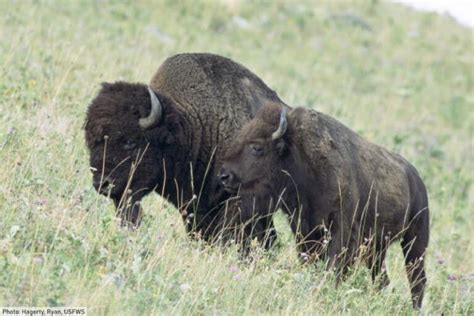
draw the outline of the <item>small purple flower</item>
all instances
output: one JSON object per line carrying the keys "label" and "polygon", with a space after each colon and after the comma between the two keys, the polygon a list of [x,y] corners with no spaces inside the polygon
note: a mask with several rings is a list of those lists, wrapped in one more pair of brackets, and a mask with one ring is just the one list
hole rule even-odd
{"label": "small purple flower", "polygon": [[42,206],[48,203],[48,200],[46,198],[42,198],[44,199],[41,199],[37,201],[36,202],[37,205]]}
{"label": "small purple flower", "polygon": [[179,287],[182,292],[186,292],[190,290],[191,290],[191,286],[187,283],[184,283],[179,286]]}
{"label": "small purple flower", "polygon": [[39,264],[43,263],[44,260],[42,256],[38,255],[39,256],[35,256],[32,258],[32,262],[35,264]]}
{"label": "small purple flower", "polygon": [[229,269],[229,270],[231,273],[235,273],[239,271],[239,269],[235,266],[231,266]]}
{"label": "small purple flower", "polygon": [[458,277],[456,275],[450,274],[449,274],[447,279],[449,280],[447,281],[453,282],[457,281]]}

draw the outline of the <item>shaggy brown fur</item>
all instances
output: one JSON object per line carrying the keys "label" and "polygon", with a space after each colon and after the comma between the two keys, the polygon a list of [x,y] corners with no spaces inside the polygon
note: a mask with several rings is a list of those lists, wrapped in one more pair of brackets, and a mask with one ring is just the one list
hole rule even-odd
{"label": "shaggy brown fur", "polygon": [[214,238],[221,221],[221,203],[230,197],[216,182],[217,171],[221,166],[222,156],[231,140],[242,125],[252,117],[261,104],[255,101],[263,97],[278,103],[282,102],[274,91],[249,70],[227,58],[210,54],[180,54],[167,59],[152,78],[150,85],[162,104],[163,116],[160,122],[147,130],[139,127],[139,119],[148,116],[151,106],[150,96],[146,85],[121,82],[102,84],[102,88],[88,108],[85,129],[85,137],[90,153],[90,163],[93,174],[94,185],[99,192],[110,196],[121,213],[122,219],[137,225],[140,219],[140,200],[151,191],[161,194],[179,208],[188,231],[203,234],[206,239]]}
{"label": "shaggy brown fur", "polygon": [[[231,193],[239,189],[242,202],[238,214],[232,214],[238,224],[244,225],[245,229],[262,217],[268,219],[279,206],[288,214],[291,226],[296,238],[299,250],[303,258],[325,258],[329,267],[334,267],[340,272],[345,272],[347,268],[357,257],[367,259],[374,280],[382,272],[381,285],[388,285],[388,277],[383,267],[386,250],[390,243],[399,238],[405,256],[407,272],[411,284],[413,304],[416,308],[421,306],[426,280],[423,261],[429,238],[429,215],[426,189],[415,168],[401,156],[365,140],[336,120],[319,112],[302,108],[291,109],[286,116],[287,128],[283,136],[272,140],[272,135],[285,120],[280,118],[283,106],[276,104],[266,104],[258,113],[254,119],[247,123],[236,137],[227,154],[220,175],[223,184]],[[251,237],[265,236],[261,230],[262,224],[257,224]]]}

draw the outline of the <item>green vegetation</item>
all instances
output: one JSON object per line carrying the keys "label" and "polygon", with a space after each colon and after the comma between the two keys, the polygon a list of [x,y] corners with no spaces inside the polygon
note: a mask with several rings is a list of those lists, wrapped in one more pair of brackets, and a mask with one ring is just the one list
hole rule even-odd
{"label": "green vegetation", "polygon": [[343,2],[317,2],[312,1],[251,3],[234,0],[218,1],[162,1],[153,4],[141,1],[0,1],[0,8],[0,279],[0,306],[87,306],[90,314],[198,314],[237,315],[260,314],[413,314],[400,246],[395,245],[389,250],[388,266],[392,284],[379,293],[371,283],[369,273],[364,266],[357,266],[344,283],[336,289],[334,277],[319,266],[302,266],[298,262],[292,237],[283,217],[278,218],[281,245],[269,254],[256,253],[258,259],[248,265],[239,261],[236,249],[211,247],[186,238],[178,211],[154,194],[143,201],[147,216],[142,226],[134,232],[119,228],[112,203],[96,193],[92,186],[82,128],[85,111],[101,82],[119,80],[147,82],[165,58],[179,52],[209,51],[229,57],[245,65],[265,80],[288,104],[309,106],[334,116],[370,140],[401,153],[418,168],[428,187],[431,206],[431,239],[427,263],[429,285],[423,308],[426,314],[474,314],[474,253],[473,188],[474,82],[473,31],[458,25],[448,17],[412,11],[399,5],[375,1]]}

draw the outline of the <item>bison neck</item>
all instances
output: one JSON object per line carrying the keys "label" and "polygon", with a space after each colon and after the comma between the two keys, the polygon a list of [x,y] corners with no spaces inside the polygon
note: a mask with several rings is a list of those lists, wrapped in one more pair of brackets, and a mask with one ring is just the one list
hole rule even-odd
{"label": "bison neck", "polygon": [[[277,183],[281,183],[280,187],[274,192],[284,192],[283,197],[282,210],[287,214],[293,233],[297,236],[298,242],[309,247],[308,249],[302,247],[301,252],[313,251],[315,246],[324,236],[324,228],[330,226],[333,219],[333,213],[340,201],[339,195],[332,195],[328,198],[328,192],[338,187],[337,181],[338,181],[337,169],[324,157],[320,156],[310,159],[305,156],[305,152],[300,149],[294,147],[291,148],[290,161],[286,162],[285,175],[281,177]],[[318,167],[307,162],[318,161]]]}
{"label": "bison neck", "polygon": [[172,203],[183,213],[197,213],[207,211],[211,198],[212,190],[211,185],[214,172],[214,159],[216,154],[206,140],[206,127],[203,122],[198,113],[182,110],[179,108],[173,107],[172,111],[176,121],[172,129],[175,137],[175,143],[171,145],[172,149],[164,153],[164,159],[166,166],[162,181],[163,186],[157,187],[156,192],[164,196]]}

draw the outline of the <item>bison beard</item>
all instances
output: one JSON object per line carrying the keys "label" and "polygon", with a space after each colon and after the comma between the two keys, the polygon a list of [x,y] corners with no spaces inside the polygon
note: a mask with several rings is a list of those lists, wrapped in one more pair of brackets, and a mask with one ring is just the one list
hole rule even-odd
{"label": "bison beard", "polygon": [[319,112],[301,108],[289,109],[270,102],[261,108],[254,119],[244,125],[227,152],[219,177],[222,184],[228,191],[240,190],[241,203],[239,208],[233,208],[234,225],[241,225],[245,240],[255,238],[261,240],[265,233],[261,231],[263,225],[255,225],[262,217],[267,221],[279,206],[287,215],[303,260],[322,259],[326,261],[328,268],[335,268],[340,278],[357,258],[364,258],[372,272],[373,281],[379,280],[382,287],[390,282],[383,267],[386,249],[394,240],[400,240],[405,259],[407,273],[411,286],[413,306],[420,309],[426,282],[424,259],[429,237],[429,221],[428,200],[425,187],[415,168],[403,158],[363,139],[339,122]]}
{"label": "bison beard", "polygon": [[216,178],[217,173],[222,163],[222,157],[231,139],[241,126],[252,117],[260,106],[258,100],[263,98],[282,103],[277,94],[252,72],[229,59],[211,54],[181,54],[169,58],[163,63],[153,77],[149,85],[120,82],[102,84],[102,88],[89,106],[84,128],[86,141],[90,154],[90,165],[93,172],[93,183],[98,192],[112,198],[123,223],[137,226],[141,220],[140,201],[144,196],[153,191],[161,195],[178,208],[190,235],[199,236],[210,241],[220,238],[224,221],[223,204],[231,195],[223,190]]}

